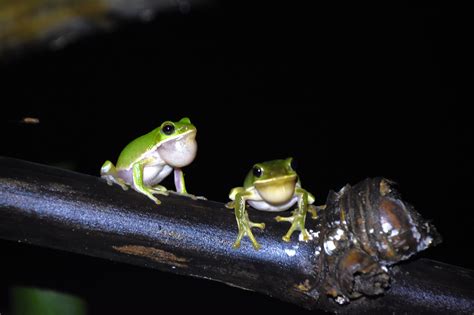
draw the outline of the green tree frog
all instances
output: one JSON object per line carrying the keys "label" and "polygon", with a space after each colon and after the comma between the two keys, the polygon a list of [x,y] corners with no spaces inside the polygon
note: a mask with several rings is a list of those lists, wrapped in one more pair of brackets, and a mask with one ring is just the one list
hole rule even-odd
{"label": "green tree frog", "polygon": [[293,158],[289,158],[282,160],[276,160],[255,164],[245,179],[243,187],[236,187],[231,190],[229,197],[232,201],[225,205],[229,208],[234,209],[239,232],[236,240],[233,245],[234,249],[240,247],[241,240],[246,234],[250,239],[254,248],[258,250],[260,246],[253,235],[251,229],[253,227],[264,229],[265,223],[255,223],[250,221],[248,215],[246,208],[246,203],[258,210],[264,211],[277,212],[287,210],[297,203],[297,208],[292,212],[292,216],[286,217],[278,216],[274,218],[279,222],[283,221],[290,222],[291,226],[287,233],[283,237],[284,241],[289,242],[292,233],[296,230],[300,231],[300,238],[306,241],[311,238],[308,232],[305,228],[305,222],[307,211],[310,211],[314,220],[317,216],[316,207],[311,205],[315,200],[313,195],[302,188],[299,178],[292,165]]}
{"label": "green tree frog", "polygon": [[162,203],[153,194],[168,195],[167,188],[158,184],[174,170],[174,179],[176,190],[179,194],[195,197],[187,193],[182,168],[188,165],[194,160],[197,151],[196,132],[196,127],[191,123],[190,119],[186,117],[177,122],[165,121],[159,127],[129,143],[121,152],[117,161],[116,166],[110,161],[106,161],[101,168],[101,177],[105,179],[109,185],[115,183],[121,186],[126,191],[129,185],[135,190],[145,195],[158,204]]}

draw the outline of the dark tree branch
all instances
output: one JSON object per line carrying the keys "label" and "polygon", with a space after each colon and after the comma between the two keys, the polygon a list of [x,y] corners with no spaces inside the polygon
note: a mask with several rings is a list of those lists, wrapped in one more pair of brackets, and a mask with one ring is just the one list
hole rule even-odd
{"label": "dark tree branch", "polygon": [[306,243],[298,242],[295,235],[290,243],[280,240],[289,226],[272,221],[273,217],[265,213],[250,211],[254,221],[267,223],[264,232],[254,231],[263,248],[256,252],[246,238],[239,250],[232,249],[237,230],[234,214],[220,203],[175,196],[161,197],[162,205],[158,206],[145,197],[131,190],[124,192],[117,186],[110,187],[100,178],[8,158],[0,158],[0,237],[7,239],[143,266],[180,274],[207,278],[270,295],[306,308],[314,308],[342,312],[361,312],[369,310],[402,311],[472,312],[474,308],[474,272],[427,260],[414,261],[393,268],[394,264],[439,241],[435,228],[420,217],[411,206],[403,202],[387,180],[379,178],[365,180],[360,183],[329,194],[326,209],[320,212],[320,218],[315,221],[308,219],[307,227],[312,230],[313,240]]}

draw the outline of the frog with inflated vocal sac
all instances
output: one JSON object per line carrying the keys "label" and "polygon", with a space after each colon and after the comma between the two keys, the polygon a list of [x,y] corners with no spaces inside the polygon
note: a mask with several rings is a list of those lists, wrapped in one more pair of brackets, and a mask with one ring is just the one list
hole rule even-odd
{"label": "frog with inflated vocal sac", "polygon": [[275,219],[279,222],[283,221],[290,222],[291,226],[287,233],[283,237],[284,241],[289,242],[291,236],[295,230],[300,230],[300,240],[308,241],[311,237],[305,227],[306,212],[310,211],[314,220],[317,216],[316,209],[321,207],[316,207],[311,205],[315,200],[313,195],[302,188],[299,178],[292,165],[293,158],[288,158],[283,160],[276,160],[255,164],[245,179],[243,187],[236,187],[231,190],[229,197],[232,201],[227,203],[226,207],[235,209],[235,215],[237,222],[239,232],[233,247],[238,248],[243,237],[247,235],[250,239],[255,249],[259,249],[261,246],[256,240],[251,231],[253,227],[264,229],[265,223],[255,223],[250,221],[248,215],[246,208],[246,203],[258,210],[264,211],[277,212],[288,210],[297,203],[297,208],[293,211],[292,216],[286,217],[277,216]]}
{"label": "frog with inflated vocal sac", "polygon": [[121,186],[125,190],[130,186],[135,190],[145,195],[159,205],[160,201],[153,195],[157,194],[168,195],[167,188],[158,184],[174,170],[174,177],[176,190],[179,194],[189,196],[195,198],[195,196],[188,194],[185,185],[182,168],[188,165],[194,160],[197,150],[196,134],[197,130],[188,118],[183,118],[177,122],[166,121],[159,127],[129,143],[122,151],[115,166],[110,161],[106,161],[101,168],[101,177],[107,180],[109,185],[115,183]]}

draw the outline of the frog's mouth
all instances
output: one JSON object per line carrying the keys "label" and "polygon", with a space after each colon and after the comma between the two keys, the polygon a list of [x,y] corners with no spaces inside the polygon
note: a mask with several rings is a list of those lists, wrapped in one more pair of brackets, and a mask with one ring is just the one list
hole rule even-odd
{"label": "frog's mouth", "polygon": [[270,179],[266,180],[262,180],[255,183],[255,187],[260,195],[265,201],[275,205],[278,205],[286,203],[290,201],[294,195],[297,180],[297,176],[295,175],[288,175]]}
{"label": "frog's mouth", "polygon": [[189,165],[193,161],[195,157],[197,152],[196,131],[195,129],[186,132],[177,137],[164,142],[157,149],[160,156],[167,164],[175,168],[180,168]]}

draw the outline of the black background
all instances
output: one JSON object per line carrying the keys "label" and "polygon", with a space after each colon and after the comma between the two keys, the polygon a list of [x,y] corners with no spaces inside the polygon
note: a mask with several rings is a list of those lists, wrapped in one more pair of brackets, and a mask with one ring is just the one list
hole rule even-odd
{"label": "black background", "polygon": [[[257,4],[253,3],[223,4],[219,2],[187,13],[164,13],[148,23],[132,23],[113,33],[102,34],[73,43],[62,50],[33,53],[1,66],[2,141],[0,154],[68,168],[97,176],[104,159],[114,160],[127,142],[168,120],[189,116],[198,129],[199,154],[193,164],[185,169],[188,191],[225,203],[230,188],[241,184],[248,169],[256,162],[292,156],[298,161],[298,171],[305,188],[315,194],[318,203],[323,203],[329,190],[373,176],[383,176],[396,181],[404,199],[412,203],[423,216],[432,220],[444,238],[443,244],[418,255],[473,269],[472,224],[473,129],[470,111],[473,77],[472,23],[465,10],[448,8],[364,7],[320,7],[299,2]],[[237,311],[305,312],[295,306],[221,284],[5,241],[0,241],[3,269],[0,276],[1,311],[6,309],[8,286],[15,284],[38,285],[76,293],[85,298],[93,314],[157,313],[172,306],[175,311],[220,313],[230,307]],[[26,125],[18,122],[24,116],[39,117],[40,125]],[[165,179],[164,186],[173,187],[171,179]]]}

